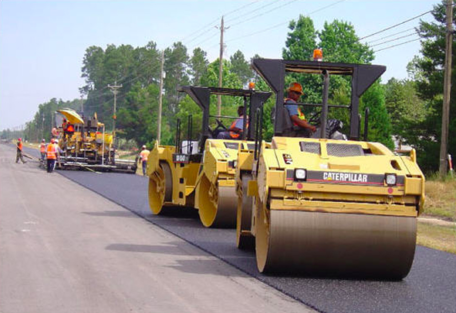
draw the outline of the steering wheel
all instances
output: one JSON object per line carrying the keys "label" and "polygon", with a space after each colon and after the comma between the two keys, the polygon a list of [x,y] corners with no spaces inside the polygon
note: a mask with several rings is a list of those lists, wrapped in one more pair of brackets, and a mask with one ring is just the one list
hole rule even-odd
{"label": "steering wheel", "polygon": [[311,125],[318,126],[320,125],[321,119],[321,110],[317,112],[314,112],[313,114],[308,121]]}
{"label": "steering wheel", "polygon": [[217,138],[217,136],[220,132],[224,131],[228,131],[228,129],[223,124],[220,120],[216,119],[217,126],[212,130],[210,127],[209,130],[213,138]]}

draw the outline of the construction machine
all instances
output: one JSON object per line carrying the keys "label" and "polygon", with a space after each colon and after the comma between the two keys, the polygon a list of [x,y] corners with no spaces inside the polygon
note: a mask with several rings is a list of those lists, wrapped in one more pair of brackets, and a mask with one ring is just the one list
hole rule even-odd
{"label": "construction machine", "polygon": [[74,127],[73,131],[69,132],[63,128],[59,118],[56,117],[57,130],[60,135],[59,146],[63,152],[60,156],[59,164],[60,168],[67,169],[83,169],[113,171],[135,173],[137,168],[137,163],[132,160],[123,160],[115,158],[115,150],[113,146],[113,136],[105,131],[105,125],[98,120],[96,112],[92,117],[82,118],[76,111],[69,109],[63,109],[56,111],[60,114]]}
{"label": "construction machine", "polygon": [[[157,144],[149,155],[147,167],[149,179],[149,203],[153,214],[160,214],[165,206],[190,207],[198,209],[201,222],[206,227],[235,227],[236,221],[237,199],[234,178],[238,149],[253,149],[253,141],[249,142],[254,136],[253,132],[255,125],[254,115],[257,110],[269,97],[272,93],[250,90],[207,87],[184,86],[180,90],[188,95],[202,109],[201,133],[197,141],[193,139],[193,116],[188,116],[186,141],[181,139],[181,122],[177,122],[175,146]],[[219,116],[210,116],[210,99],[211,95],[218,95],[240,97],[244,100],[245,112],[243,119],[243,130],[237,140],[229,139],[216,139],[219,132],[227,129],[220,120],[225,119],[235,119],[239,117]],[[210,118],[216,118],[217,124],[214,129],[210,129]]]}
{"label": "construction machine", "polygon": [[[417,163],[415,149],[407,156],[396,155],[381,143],[369,142],[367,138],[368,115],[366,110],[364,125],[364,138],[360,138],[361,128],[361,116],[359,112],[359,98],[386,70],[385,66],[305,61],[296,61],[272,59],[255,59],[252,63],[253,68],[267,83],[276,95],[274,133],[271,143],[267,146],[263,141],[259,124],[254,151],[240,150],[236,170],[236,183],[240,197],[238,206],[237,241],[239,248],[255,247],[258,270],[263,273],[279,273],[283,272],[295,274],[388,279],[399,280],[407,276],[412,266],[416,243],[416,229],[417,217],[423,209],[425,179]],[[302,106],[312,106],[319,114],[320,126],[313,138],[297,138],[297,133],[284,102],[285,77],[288,73],[321,75],[322,81],[322,104],[297,103]],[[347,105],[328,104],[329,91],[329,79],[334,75],[341,75],[351,79],[351,103]],[[328,109],[349,109],[348,140],[341,132],[341,123],[328,118]]]}

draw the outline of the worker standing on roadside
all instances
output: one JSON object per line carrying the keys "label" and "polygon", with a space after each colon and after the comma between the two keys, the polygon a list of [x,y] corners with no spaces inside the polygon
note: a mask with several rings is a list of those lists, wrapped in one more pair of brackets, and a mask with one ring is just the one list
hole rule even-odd
{"label": "worker standing on roadside", "polygon": [[147,163],[148,157],[150,153],[150,152],[146,147],[144,144],[142,147],[142,152],[141,150],[140,156],[139,156],[142,163],[142,166],[143,176],[146,176]]}
{"label": "worker standing on roadside", "polygon": [[40,152],[41,156],[41,160],[43,163],[46,157],[46,146],[45,139],[42,139],[42,141],[40,145]]}
{"label": "worker standing on roadside", "polygon": [[26,163],[26,161],[24,161],[22,153],[23,149],[23,145],[22,140],[21,138],[18,138],[17,146],[17,150],[16,163],[20,162],[19,161],[19,159],[23,162],[21,163]]}
{"label": "worker standing on roadside", "polygon": [[55,139],[51,139],[51,143],[48,145],[47,150],[47,171],[48,173],[52,173],[55,167],[55,163],[57,159],[59,153],[59,149],[57,144],[54,142],[56,142]]}

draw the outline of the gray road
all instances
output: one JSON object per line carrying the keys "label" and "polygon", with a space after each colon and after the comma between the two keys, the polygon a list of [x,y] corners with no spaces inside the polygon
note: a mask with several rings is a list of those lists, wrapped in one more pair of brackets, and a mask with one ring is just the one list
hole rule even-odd
{"label": "gray road", "polygon": [[[9,146],[0,144],[0,313],[39,312],[211,312],[311,312],[304,305],[194,246],[145,220],[137,215],[56,173],[49,174],[38,168],[36,161],[23,164],[14,164],[15,150]],[[123,174],[119,178],[136,176]],[[101,174],[100,179],[109,177]]]}
{"label": "gray road", "polygon": [[[256,270],[253,252],[238,251],[235,246],[235,230],[206,229],[201,226],[194,210],[170,210],[165,216],[152,216],[148,207],[147,192],[147,179],[140,176],[110,173],[97,174],[85,172],[64,171],[60,174],[98,193],[140,216],[224,261],[311,307],[324,312],[456,312],[456,256],[451,254],[418,246],[415,259],[411,272],[407,278],[400,282],[365,281],[355,280],[326,279],[307,277],[286,277],[261,275]],[[103,214],[110,216],[109,210]],[[185,261],[181,266],[186,267]]]}

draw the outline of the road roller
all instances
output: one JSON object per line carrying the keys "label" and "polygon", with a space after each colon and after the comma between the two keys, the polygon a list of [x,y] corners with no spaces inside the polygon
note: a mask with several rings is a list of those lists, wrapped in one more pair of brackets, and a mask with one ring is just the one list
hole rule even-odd
{"label": "road roller", "polygon": [[[270,96],[270,92],[259,92],[252,89],[235,89],[208,87],[184,86],[179,90],[186,93],[202,110],[201,133],[197,141],[193,139],[193,117],[188,115],[187,134],[182,134],[180,120],[177,124],[175,146],[156,144],[148,159],[149,193],[149,204],[153,214],[160,214],[164,207],[191,207],[198,210],[201,222],[206,227],[234,228],[236,224],[237,208],[237,198],[234,179],[238,149],[253,149],[253,141],[248,141],[254,137],[255,121],[254,116],[257,111]],[[221,131],[228,131],[221,120],[226,119],[235,119],[239,117],[210,115],[210,101],[211,95],[218,95],[239,97],[244,100],[245,113],[242,122],[242,131],[238,139],[216,139]],[[216,119],[216,127],[212,130],[209,123],[211,117]]]}
{"label": "road roller", "polygon": [[[254,151],[240,150],[236,170],[236,183],[239,196],[237,218],[237,244],[239,248],[255,247],[256,259],[258,270],[263,273],[286,273],[313,276],[348,277],[367,279],[400,280],[407,276],[411,268],[415,253],[417,217],[423,209],[425,180],[416,160],[416,153],[413,149],[408,156],[398,156],[381,143],[367,141],[368,110],[364,116],[364,133],[361,139],[361,116],[359,112],[359,98],[386,70],[385,66],[271,59],[254,59],[251,66],[267,83],[276,95],[274,127],[274,135],[270,144],[265,144],[262,139],[261,128],[256,133]],[[322,103],[298,103],[298,105],[313,107],[320,125],[311,138],[297,136],[288,111],[284,105],[284,80],[288,73],[320,75],[322,84]],[[328,104],[330,78],[334,75],[342,75],[351,80],[351,100],[349,105]],[[344,128],[341,122],[330,118],[329,109],[348,109],[350,115],[348,127]]]}

